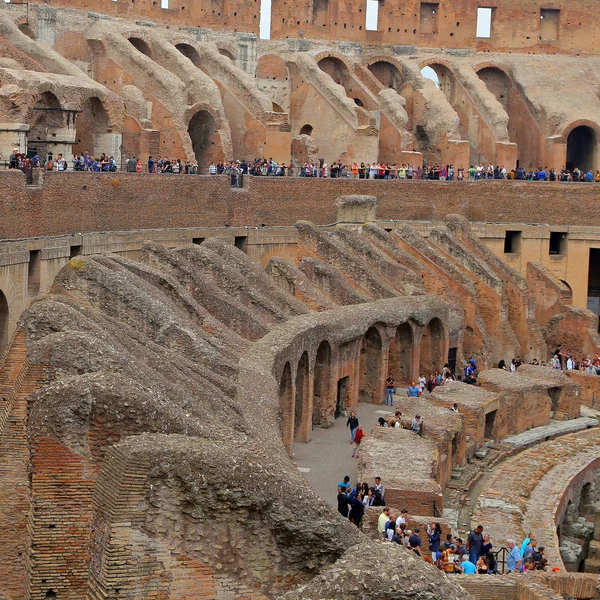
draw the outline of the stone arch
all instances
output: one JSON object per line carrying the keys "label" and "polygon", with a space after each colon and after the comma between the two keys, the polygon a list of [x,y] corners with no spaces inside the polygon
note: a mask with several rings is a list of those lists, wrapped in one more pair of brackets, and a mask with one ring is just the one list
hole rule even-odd
{"label": "stone arch", "polygon": [[80,154],[87,151],[93,156],[98,156],[103,152],[110,156],[113,152],[113,148],[106,138],[103,138],[103,135],[111,132],[110,119],[109,114],[101,100],[95,96],[90,96],[83,103],[81,107],[82,111],[78,116],[76,123],[76,142],[73,147],[73,152]]}
{"label": "stone arch", "polygon": [[189,59],[196,67],[200,68],[201,61],[199,53],[196,48],[189,44],[185,43],[179,43],[174,46],[178,51]]}
{"label": "stone arch", "polygon": [[255,72],[255,77],[258,79],[262,79],[286,81],[289,79],[289,73],[286,62],[279,56],[271,54],[260,56]]}
{"label": "stone arch", "polygon": [[218,152],[216,125],[214,118],[207,110],[198,110],[191,118],[188,127],[188,131],[192,144],[194,154],[200,169],[205,169],[214,160],[215,156]]}
{"label": "stone arch", "polygon": [[320,69],[331,77],[334,81],[336,83],[346,88],[350,70],[346,62],[339,57],[339,56],[329,53],[321,57],[322,58],[317,57],[317,63]]}
{"label": "stone arch", "polygon": [[408,384],[412,378],[412,357],[414,342],[413,330],[410,323],[406,322],[398,326],[390,343],[388,354],[388,370],[396,380],[397,384]]}
{"label": "stone arch", "polygon": [[319,426],[333,422],[335,407],[335,399],[332,394],[332,369],[331,364],[332,356],[331,345],[326,341],[322,341],[317,350],[314,372],[314,384],[313,401],[312,422],[313,426]]}
{"label": "stone arch", "polygon": [[423,374],[426,377],[434,373],[436,369],[439,371],[445,362],[444,353],[444,345],[445,337],[444,326],[439,318],[433,317],[423,329],[420,343],[419,374]]}
{"label": "stone arch", "polygon": [[508,113],[509,103],[509,96],[511,85],[511,81],[507,73],[501,69],[495,66],[485,66],[476,71],[480,80],[484,82],[488,90],[495,96],[498,101]]}
{"label": "stone arch", "polygon": [[312,413],[309,406],[310,401],[309,378],[309,360],[308,353],[304,351],[298,363],[296,377],[294,412],[294,440],[305,442],[310,440],[312,428]]}
{"label": "stone arch", "polygon": [[572,128],[568,134],[566,141],[566,168],[572,170],[576,167],[584,171],[598,168],[598,134],[597,129],[583,124]]}
{"label": "stone arch", "polygon": [[302,135],[306,135],[311,136],[313,131],[313,126],[309,124],[304,124],[300,130],[299,134]]}
{"label": "stone arch", "polygon": [[452,104],[452,100],[454,92],[455,77],[452,69],[446,61],[442,60],[432,59],[423,63],[420,67],[421,70],[427,66],[434,70],[438,78],[439,84],[439,88],[444,94],[449,102]]}
{"label": "stone arch", "polygon": [[5,350],[8,345],[9,337],[9,315],[10,317],[8,301],[6,296],[2,290],[0,290],[0,354]]}
{"label": "stone arch", "polygon": [[25,35],[31,39],[33,40],[37,40],[37,37],[35,33],[28,23],[22,23],[18,25],[18,29]]}
{"label": "stone arch", "polygon": [[226,49],[222,48],[218,48],[219,55],[220,54],[228,58],[235,64],[236,60],[235,55],[234,57],[233,53]]}
{"label": "stone arch", "polygon": [[64,113],[59,99],[52,91],[43,91],[35,103],[33,108],[28,136],[28,145],[30,150],[39,152],[42,159],[45,160],[49,152],[53,152],[54,147],[53,138],[59,140],[64,136],[59,133],[67,126]]}
{"label": "stone arch", "polygon": [[291,456],[294,433],[294,418],[293,395],[293,389],[290,363],[286,363],[281,376],[279,386],[280,425],[281,437],[286,448]]}
{"label": "stone arch", "polygon": [[152,59],[152,51],[150,45],[146,41],[138,37],[132,36],[127,38],[130,43],[140,52],[146,56]]}
{"label": "stone arch", "polygon": [[383,347],[382,338],[377,327],[373,326],[368,329],[363,338],[361,346],[360,355],[359,388],[359,402],[382,403],[383,383],[381,369],[382,349]]}
{"label": "stone arch", "polygon": [[400,95],[404,82],[404,78],[400,69],[394,64],[385,60],[377,60],[370,63],[367,68],[382,85],[387,88],[393,89]]}

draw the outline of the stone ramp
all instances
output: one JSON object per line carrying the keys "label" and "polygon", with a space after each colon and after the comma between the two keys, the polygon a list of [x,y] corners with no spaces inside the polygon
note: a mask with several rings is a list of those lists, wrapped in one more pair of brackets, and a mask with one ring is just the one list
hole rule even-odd
{"label": "stone ramp", "polygon": [[562,435],[587,429],[598,426],[598,420],[591,417],[584,416],[579,418],[566,421],[551,421],[549,425],[537,427],[533,429],[505,438],[502,443],[517,449],[522,449],[542,441]]}

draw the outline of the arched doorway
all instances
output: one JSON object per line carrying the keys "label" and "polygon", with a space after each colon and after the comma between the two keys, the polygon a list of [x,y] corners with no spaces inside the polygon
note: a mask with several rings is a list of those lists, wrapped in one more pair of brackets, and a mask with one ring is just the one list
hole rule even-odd
{"label": "arched doorway", "polygon": [[437,370],[441,370],[445,361],[444,358],[444,329],[441,321],[437,318],[433,318],[428,324],[423,331],[420,346],[419,374],[423,374],[427,378]]}
{"label": "arched doorway", "polygon": [[411,367],[411,360],[413,344],[413,334],[412,329],[409,323],[404,323],[398,327],[389,347],[388,356],[388,370],[395,379],[398,385],[410,383],[412,374]]}
{"label": "arched doorway", "polygon": [[382,341],[377,328],[371,327],[367,331],[363,339],[360,356],[360,373],[359,396],[359,402],[380,403],[383,401],[383,386],[381,369],[382,347]]}
{"label": "arched doorway", "polygon": [[[454,77],[452,73],[444,64],[432,63],[422,69],[421,73],[425,78],[432,79],[444,94],[449,102],[452,104],[453,100],[454,82]],[[437,83],[431,72],[432,70],[437,78]]]}
{"label": "arched doorway", "polygon": [[298,441],[306,442],[310,440],[312,429],[312,417],[309,421],[309,361],[308,354],[304,351],[298,364],[296,379],[296,389],[294,413],[294,439]]}
{"label": "arched doorway", "polygon": [[188,128],[188,132],[190,136],[195,156],[200,170],[205,170],[210,163],[215,152],[216,136],[216,128],[214,119],[210,113],[202,109],[194,115],[190,121]]}
{"label": "arched doorway", "polygon": [[401,93],[402,85],[402,76],[398,68],[394,65],[386,61],[377,61],[368,66],[369,71],[375,76],[384,87],[394,89],[399,94]]}
{"label": "arched doorway", "polygon": [[192,46],[188,44],[184,43],[180,43],[175,46],[178,51],[189,59],[196,67],[200,68],[200,56],[197,50]]}
{"label": "arched doorway", "polygon": [[152,52],[150,46],[145,41],[140,38],[132,37],[127,39],[138,51],[150,58],[152,58]]}
{"label": "arched doorway", "polygon": [[348,80],[349,74],[347,66],[345,65],[343,61],[336,57],[328,56],[318,61],[319,68],[330,76],[334,81],[336,83],[346,88]]}
{"label": "arched doorway", "polygon": [[5,350],[8,344],[9,316],[9,311],[8,302],[6,297],[4,293],[0,289],[0,354]]}
{"label": "arched doorway", "polygon": [[590,127],[584,126],[578,126],[571,131],[567,140],[567,151],[566,168],[571,171],[576,168],[585,171],[596,168],[597,140],[596,133]]}
{"label": "arched doorway", "polygon": [[313,131],[313,127],[309,124],[304,124],[300,130],[300,135],[306,135],[311,136]]}
{"label": "arched doorway", "polygon": [[[34,106],[30,128],[28,134],[28,147],[30,152],[38,152],[44,162],[50,152],[54,154],[65,151],[64,144],[58,144],[52,140],[64,140],[64,130],[67,126],[65,115],[66,114],[62,109],[59,99],[51,92],[48,91],[41,94]],[[68,125],[73,126],[72,121]]]}
{"label": "arched doorway", "polygon": [[[90,97],[84,103],[82,107],[82,111],[79,115],[76,122],[76,142],[73,147],[73,154],[82,154],[87,151],[91,156],[99,156],[104,153],[111,157],[113,150],[113,146],[109,143],[103,144],[102,135],[109,132],[109,119],[108,114],[101,101],[95,97]],[[119,157],[114,157],[118,161]]]}
{"label": "arched doorway", "polygon": [[292,451],[294,420],[293,409],[293,390],[290,365],[287,362],[284,367],[279,386],[280,423],[280,431],[283,442],[290,455]]}
{"label": "arched doorway", "polygon": [[327,341],[323,341],[318,348],[317,353],[314,371],[314,385],[312,422],[313,426],[330,425],[334,421],[335,401],[332,395],[331,384],[331,347]]}

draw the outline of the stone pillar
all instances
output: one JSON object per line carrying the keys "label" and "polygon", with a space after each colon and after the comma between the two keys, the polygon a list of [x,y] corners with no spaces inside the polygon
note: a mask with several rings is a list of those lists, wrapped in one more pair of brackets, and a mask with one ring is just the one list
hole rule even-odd
{"label": "stone pillar", "polygon": [[310,442],[312,438],[312,420],[314,401],[314,371],[309,371],[308,376],[308,382],[304,384],[302,404],[301,420],[296,441],[303,442]]}
{"label": "stone pillar", "polygon": [[337,211],[337,222],[342,225],[359,226],[365,223],[375,221],[378,202],[376,196],[358,195],[350,195],[348,196],[340,196],[336,199],[335,204]]}

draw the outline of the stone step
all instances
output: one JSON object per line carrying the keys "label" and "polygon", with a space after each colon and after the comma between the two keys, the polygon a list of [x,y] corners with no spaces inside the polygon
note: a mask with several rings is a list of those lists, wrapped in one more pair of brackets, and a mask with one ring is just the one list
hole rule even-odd
{"label": "stone step", "polygon": [[511,436],[503,440],[502,443],[515,448],[525,448],[541,441],[544,441],[560,435],[579,431],[598,426],[598,422],[595,418],[585,417],[564,421],[553,421],[548,425],[532,429],[517,435]]}

